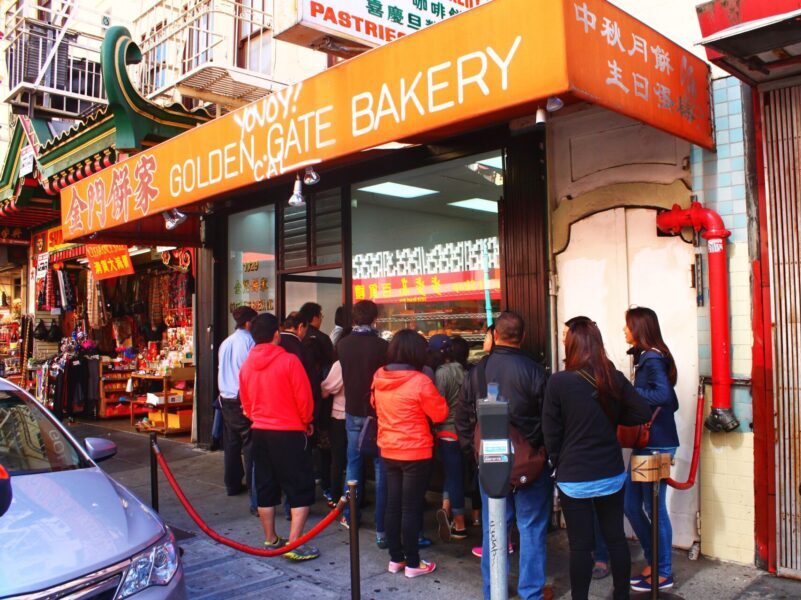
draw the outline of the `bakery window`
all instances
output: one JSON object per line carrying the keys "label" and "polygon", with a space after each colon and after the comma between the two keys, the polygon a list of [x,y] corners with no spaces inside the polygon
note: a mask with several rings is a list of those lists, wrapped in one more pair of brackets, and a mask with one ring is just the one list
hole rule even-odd
{"label": "bakery window", "polygon": [[497,151],[445,162],[354,184],[351,191],[353,244],[352,279],[354,301],[369,299],[379,304],[380,316],[377,325],[387,339],[397,330],[405,328],[415,329],[427,337],[436,334],[460,335],[470,342],[478,344],[483,340],[488,312],[497,313],[501,300],[498,211],[503,191],[504,168],[502,151]]}

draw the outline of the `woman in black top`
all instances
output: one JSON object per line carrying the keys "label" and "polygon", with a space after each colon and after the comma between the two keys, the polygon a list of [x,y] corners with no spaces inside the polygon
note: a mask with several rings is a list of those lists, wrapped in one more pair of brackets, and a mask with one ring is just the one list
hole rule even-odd
{"label": "woman in black top", "polygon": [[569,326],[565,339],[566,354],[565,371],[554,374],[547,384],[542,416],[542,427],[546,448],[554,465],[561,506],[565,517],[570,547],[570,574],[572,600],[587,600],[592,575],[594,540],[594,513],[597,515],[610,554],[615,600],[629,598],[630,556],[623,525],[623,489],[626,473],[616,434],[617,424],[634,425],[646,423],[650,417],[650,410],[646,401],[638,395],[624,375],[615,369],[605,352],[601,334],[596,324],[588,320],[578,320]]}

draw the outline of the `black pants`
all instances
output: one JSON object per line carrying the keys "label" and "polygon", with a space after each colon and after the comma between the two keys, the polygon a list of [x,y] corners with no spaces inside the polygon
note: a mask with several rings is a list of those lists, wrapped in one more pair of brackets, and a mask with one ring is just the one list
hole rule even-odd
{"label": "black pants", "polygon": [[255,468],[255,478],[257,494],[257,503],[260,508],[280,505],[282,492],[286,495],[287,502],[291,508],[309,507],[315,502],[315,483],[311,443],[303,431],[265,430],[253,428],[252,432],[253,456]]}
{"label": "black pants", "polygon": [[420,530],[425,493],[428,485],[432,461],[431,459],[415,461],[403,461],[384,459],[387,471],[387,504],[385,516],[385,523],[390,559],[394,562],[406,561],[407,566],[415,568],[419,566],[418,534]]}
{"label": "black pants", "polygon": [[613,599],[624,600],[630,597],[629,591],[631,566],[630,553],[624,531],[623,516],[623,505],[624,493],[622,489],[614,494],[599,497],[583,499],[572,498],[559,491],[560,502],[567,526],[570,550],[570,568],[571,596],[573,600],[587,600],[592,576],[593,561],[592,554],[595,547],[594,522],[594,511],[597,516],[601,531],[608,547],[614,586]]}
{"label": "black pants", "polygon": [[221,398],[221,412],[223,420],[224,474],[225,488],[229,494],[235,494],[241,491],[243,479],[247,473],[246,484],[249,488],[252,484],[253,468],[251,445],[251,421],[244,416],[239,399],[233,399]]}
{"label": "black pants", "polygon": [[347,464],[347,438],[344,419],[340,420],[331,418],[330,434],[332,462],[331,471],[331,491],[333,500],[336,502],[343,493],[344,485],[344,474]]}

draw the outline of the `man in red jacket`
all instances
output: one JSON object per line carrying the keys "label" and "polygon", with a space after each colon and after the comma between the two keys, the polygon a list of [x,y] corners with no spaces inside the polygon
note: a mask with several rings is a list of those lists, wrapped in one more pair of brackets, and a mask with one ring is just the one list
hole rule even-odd
{"label": "man in red jacket", "polygon": [[[252,321],[250,331],[256,345],[249,354],[240,371],[240,397],[244,413],[252,422],[252,447],[259,514],[265,534],[265,547],[273,549],[284,545],[287,541],[277,536],[275,529],[275,506],[280,503],[282,490],[286,494],[291,510],[290,542],[301,536],[315,497],[315,485],[310,441],[314,404],[310,384],[301,361],[278,345],[280,338],[277,318],[269,313],[262,313]],[[284,555],[293,560],[309,560],[319,557],[319,551],[311,545],[302,545]]]}

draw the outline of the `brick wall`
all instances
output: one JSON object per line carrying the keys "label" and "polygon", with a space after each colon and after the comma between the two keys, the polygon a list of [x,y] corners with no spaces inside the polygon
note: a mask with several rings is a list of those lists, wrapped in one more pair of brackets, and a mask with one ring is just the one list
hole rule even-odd
{"label": "brick wall", "polygon": [[[713,94],[717,150],[716,154],[693,146],[691,158],[693,189],[704,206],[719,212],[732,234],[727,245],[729,274],[732,373],[734,378],[750,378],[752,341],[750,269],[748,243],[742,91],[740,82],[731,76],[713,81]],[[703,435],[700,473],[701,495],[701,550],[706,556],[743,563],[754,563],[754,489],[752,417],[752,402],[750,388],[734,386],[732,390],[733,409],[741,424],[735,432],[711,434],[705,430]],[[711,375],[709,323],[708,263],[704,259],[704,286],[705,306],[698,309],[699,355],[699,370],[702,375]],[[706,393],[708,415],[712,389],[707,388]]]}

